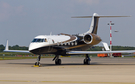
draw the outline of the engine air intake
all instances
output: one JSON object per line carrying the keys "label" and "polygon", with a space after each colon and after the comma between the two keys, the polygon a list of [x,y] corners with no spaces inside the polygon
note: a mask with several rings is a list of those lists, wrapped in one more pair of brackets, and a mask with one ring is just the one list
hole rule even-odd
{"label": "engine air intake", "polygon": [[86,34],[84,37],[84,42],[87,44],[91,43],[93,38],[90,34]]}

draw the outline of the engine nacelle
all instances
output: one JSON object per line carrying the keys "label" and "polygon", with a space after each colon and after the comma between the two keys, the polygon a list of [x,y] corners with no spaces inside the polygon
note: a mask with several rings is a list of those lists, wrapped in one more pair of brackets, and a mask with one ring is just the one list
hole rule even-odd
{"label": "engine nacelle", "polygon": [[90,44],[92,42],[93,38],[91,34],[86,34],[83,38],[83,39],[86,44]]}
{"label": "engine nacelle", "polygon": [[94,45],[98,44],[101,40],[100,37],[95,34],[94,34],[88,33],[90,34],[87,34],[83,37],[84,43]]}

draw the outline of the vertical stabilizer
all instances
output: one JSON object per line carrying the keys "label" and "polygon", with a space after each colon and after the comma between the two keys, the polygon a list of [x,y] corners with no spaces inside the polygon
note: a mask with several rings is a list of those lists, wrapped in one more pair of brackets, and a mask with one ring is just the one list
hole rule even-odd
{"label": "vertical stabilizer", "polygon": [[96,13],[94,13],[93,16],[75,16],[71,18],[92,18],[90,27],[88,31],[82,34],[78,34],[81,36],[85,36],[83,35],[90,33],[97,34],[98,26],[98,24],[99,18],[103,18],[114,17],[131,17],[129,16],[103,16],[99,15]]}
{"label": "vertical stabilizer", "polygon": [[98,24],[99,18],[97,13],[94,13],[92,17],[91,24],[89,30],[84,34],[91,33],[97,34]]}

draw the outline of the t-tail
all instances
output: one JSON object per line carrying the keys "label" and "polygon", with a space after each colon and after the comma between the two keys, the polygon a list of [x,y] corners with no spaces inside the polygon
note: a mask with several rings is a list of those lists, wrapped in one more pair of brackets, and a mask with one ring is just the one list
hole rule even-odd
{"label": "t-tail", "polygon": [[71,18],[93,18],[91,20],[91,24],[89,30],[86,32],[82,34],[79,35],[85,35],[89,33],[97,34],[98,26],[99,17],[100,18],[113,17],[131,17],[129,16],[103,16],[99,15],[96,13],[94,13],[93,16],[76,16]]}
{"label": "t-tail", "polygon": [[89,33],[97,34],[98,24],[99,18],[97,13],[94,13],[92,17],[91,24],[89,29],[86,33],[86,34]]}

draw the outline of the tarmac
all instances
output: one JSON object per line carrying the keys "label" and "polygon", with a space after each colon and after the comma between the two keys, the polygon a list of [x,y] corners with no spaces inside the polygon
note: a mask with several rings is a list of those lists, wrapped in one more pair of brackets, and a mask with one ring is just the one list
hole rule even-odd
{"label": "tarmac", "polygon": [[33,67],[36,60],[37,59],[31,59],[13,60],[0,60],[0,84],[135,84],[135,58],[131,57],[132,58],[104,58],[92,57],[91,60],[91,65],[83,65],[83,61],[84,57],[62,57],[62,65],[57,65],[53,64],[56,62],[52,61],[53,58],[45,58],[41,59],[41,67]]}

